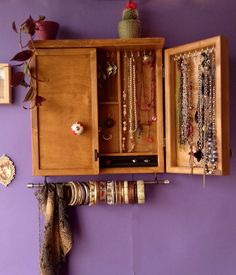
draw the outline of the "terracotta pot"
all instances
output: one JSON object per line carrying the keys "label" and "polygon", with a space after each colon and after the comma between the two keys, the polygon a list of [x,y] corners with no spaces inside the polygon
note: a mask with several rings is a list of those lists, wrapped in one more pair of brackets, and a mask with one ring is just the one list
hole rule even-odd
{"label": "terracotta pot", "polygon": [[44,20],[37,23],[36,24],[38,28],[36,31],[36,35],[39,40],[45,40],[54,39],[56,38],[59,27],[59,24],[57,22],[46,20]]}

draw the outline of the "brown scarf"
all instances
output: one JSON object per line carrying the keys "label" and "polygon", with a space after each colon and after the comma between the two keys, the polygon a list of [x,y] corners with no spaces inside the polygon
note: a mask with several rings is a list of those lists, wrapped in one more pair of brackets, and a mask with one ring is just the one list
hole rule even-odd
{"label": "brown scarf", "polygon": [[63,188],[64,184],[53,184],[49,183],[51,184],[46,184],[38,190],[35,194],[39,202],[40,208],[43,214],[45,219],[44,226],[44,233],[42,245],[41,250],[40,261],[40,265],[41,275],[58,275],[62,274],[62,267],[65,260],[66,255],[70,250],[72,246],[72,236],[68,220],[67,208],[67,204],[65,200],[64,195]]}

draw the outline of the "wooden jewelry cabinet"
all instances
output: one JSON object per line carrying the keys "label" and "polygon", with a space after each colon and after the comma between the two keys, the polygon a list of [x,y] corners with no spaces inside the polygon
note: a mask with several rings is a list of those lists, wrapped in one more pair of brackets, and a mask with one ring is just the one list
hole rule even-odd
{"label": "wooden jewelry cabinet", "polygon": [[[226,40],[221,36],[165,50],[165,63],[162,56],[164,42],[163,38],[108,39],[74,40],[62,40],[34,41],[35,53],[32,65],[35,77],[33,84],[38,94],[46,99],[41,106],[32,109],[33,174],[42,176],[67,175],[114,174],[125,173],[161,173],[165,172],[203,174],[211,170],[213,174],[220,175],[229,173],[229,115],[227,45]],[[207,84],[214,92],[203,95],[208,98],[210,119],[206,119],[206,108],[197,110],[197,102],[199,95],[199,82],[197,68],[198,56],[204,52],[214,51],[214,73],[210,77]],[[199,125],[203,125],[200,131],[201,141],[195,134],[191,134],[191,141],[188,133],[186,140],[180,144],[180,132],[191,128],[191,133],[199,131]],[[191,86],[192,99],[192,105],[188,108],[179,99],[190,95],[185,86]],[[179,70],[181,62],[189,58],[191,65],[186,65],[192,68],[187,74]],[[79,126],[83,125],[83,133],[75,136],[70,128],[76,122]],[[207,145],[214,156],[211,164],[205,150]],[[209,135],[206,129],[213,129],[214,138],[207,138],[203,135]],[[200,163],[195,158],[196,152],[200,153]],[[205,84],[209,78],[202,76]],[[178,126],[181,120],[184,126]],[[193,121],[197,114],[197,122]]]}

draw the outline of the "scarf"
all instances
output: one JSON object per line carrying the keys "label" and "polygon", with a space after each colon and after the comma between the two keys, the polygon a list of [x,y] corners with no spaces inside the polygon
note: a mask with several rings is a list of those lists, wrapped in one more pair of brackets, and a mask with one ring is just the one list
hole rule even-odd
{"label": "scarf", "polygon": [[38,200],[40,209],[44,216],[44,234],[41,248],[40,257],[40,275],[62,275],[62,270],[63,265],[66,256],[72,247],[72,236],[68,220],[67,208],[67,204],[65,200],[64,195],[63,188],[64,184],[51,184],[46,184],[38,190],[35,194]]}

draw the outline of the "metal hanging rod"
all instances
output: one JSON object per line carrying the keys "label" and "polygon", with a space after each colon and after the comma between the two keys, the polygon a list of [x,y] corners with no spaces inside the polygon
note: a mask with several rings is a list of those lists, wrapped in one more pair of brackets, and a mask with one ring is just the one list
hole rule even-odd
{"label": "metal hanging rod", "polygon": [[[145,184],[154,184],[152,185],[158,184],[162,184],[166,185],[171,183],[170,180],[164,179],[165,180],[161,179],[159,180],[157,179],[156,179],[152,181],[144,181]],[[48,183],[29,183],[25,186],[28,188],[37,188],[42,187],[46,184]]]}

